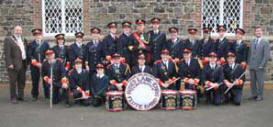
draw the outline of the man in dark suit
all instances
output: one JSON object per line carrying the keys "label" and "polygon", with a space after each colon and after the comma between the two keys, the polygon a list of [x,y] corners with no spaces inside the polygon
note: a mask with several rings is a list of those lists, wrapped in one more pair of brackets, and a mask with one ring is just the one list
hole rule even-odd
{"label": "man in dark suit", "polygon": [[68,46],[65,45],[65,35],[63,34],[58,34],[56,35],[55,36],[55,37],[57,45],[56,45],[51,49],[54,51],[56,59],[60,60],[63,64],[68,72],[70,68],[70,62],[68,60]]}
{"label": "man in dark suit", "polygon": [[96,64],[101,63],[104,58],[103,53],[103,45],[101,41],[99,39],[100,34],[101,30],[98,28],[95,27],[90,30],[91,32],[91,36],[92,40],[91,41],[87,43],[86,48],[86,52],[88,65],[90,77],[96,72]]}
{"label": "man in dark suit", "polygon": [[85,46],[83,43],[83,41],[84,33],[80,32],[77,32],[75,35],[76,39],[75,43],[71,44],[69,48],[69,53],[67,54],[69,54],[68,58],[71,65],[72,66],[74,66],[74,60],[78,58],[82,59],[83,62],[84,60],[83,64],[85,64],[84,62],[86,61],[86,57]]}
{"label": "man in dark suit", "polygon": [[232,102],[236,105],[240,105],[241,104],[242,96],[242,92],[245,79],[245,76],[240,77],[245,71],[245,70],[241,65],[236,63],[235,61],[236,57],[234,53],[230,52],[227,55],[227,62],[224,66],[224,82],[225,84],[224,89],[226,89],[230,88],[230,90],[225,95],[226,98],[225,99],[226,102]]}
{"label": "man in dark suit", "polygon": [[176,82],[177,72],[177,68],[176,63],[171,60],[169,55],[169,51],[167,49],[163,49],[161,52],[161,60],[155,61],[153,68],[153,73],[156,78],[158,78],[159,82],[159,84],[162,88],[163,89],[169,89],[176,90]]}
{"label": "man in dark suit", "polygon": [[205,85],[206,90],[207,88],[206,93],[207,103],[212,103],[216,105],[220,105],[222,101],[221,98],[222,91],[222,87],[224,76],[222,66],[218,65],[217,64],[217,54],[213,52],[209,54],[209,65],[208,65],[203,69],[202,78],[203,81]]}
{"label": "man in dark suit", "polygon": [[236,35],[236,42],[235,40],[232,44],[231,50],[230,51],[234,52],[236,57],[236,58],[235,62],[239,64],[242,64],[242,67],[245,68],[246,68],[246,64],[248,55],[248,47],[246,43],[242,40],[245,33],[245,31],[243,29],[239,28],[238,27],[235,31]]}
{"label": "man in dark suit", "polygon": [[164,49],[168,49],[166,50],[170,51],[170,55],[172,58],[176,63],[180,61],[179,60],[184,56],[182,56],[182,52],[185,47],[184,42],[183,43],[182,39],[178,38],[178,28],[174,27],[170,27],[172,28],[169,28],[169,31],[171,39],[170,39],[165,43],[164,44],[163,50]]}
{"label": "man in dark suit", "polygon": [[210,35],[211,33],[211,28],[207,27],[204,27],[203,30],[203,39],[200,40],[201,49],[200,50],[199,55],[198,53],[199,58],[201,58],[203,62],[203,65],[207,65],[208,63],[208,54],[211,52],[216,52],[216,51],[213,47],[214,42]]}
{"label": "man in dark suit", "polygon": [[152,74],[152,69],[147,65],[145,65],[146,61],[145,56],[144,54],[140,54],[138,57],[138,65],[133,67],[132,68],[132,75],[139,73],[145,72],[146,73]]}
{"label": "man in dark suit", "polygon": [[[51,99],[52,99],[53,104],[57,104],[58,103],[62,100],[61,98],[61,94],[63,94],[65,96],[66,104],[68,104],[68,80],[66,77],[66,71],[64,66],[61,60],[59,60],[55,59],[55,54],[53,50],[50,49],[45,52],[46,58],[42,65],[42,78],[43,76],[45,94],[48,96],[49,96],[50,92],[52,92],[52,96],[53,95]],[[49,90],[52,84],[52,91]],[[62,93],[59,92],[62,91]]]}
{"label": "man in dark suit", "polygon": [[106,57],[107,60],[112,55],[118,51],[117,46],[118,41],[119,37],[119,35],[117,35],[117,23],[115,22],[110,22],[107,26],[109,29],[109,34],[106,36],[105,37],[103,40],[103,50],[104,54]]}
{"label": "man in dark suit", "polygon": [[160,52],[163,48],[164,43],[166,43],[166,34],[163,32],[159,30],[160,24],[161,19],[157,18],[152,18],[151,20],[152,26],[152,30],[148,32],[150,39],[149,39],[151,43],[151,63],[153,63],[155,61],[160,59]]}
{"label": "man in dark suit", "polygon": [[125,88],[127,84],[127,80],[129,79],[130,75],[131,72],[128,64],[123,63],[122,64],[120,59],[121,55],[117,53],[114,53],[112,56],[113,59],[112,60],[113,63],[107,66],[107,75],[109,76],[110,84],[109,89],[112,90],[119,90],[117,91],[125,90]]}
{"label": "man in dark suit", "polygon": [[251,92],[252,96],[251,99],[255,99],[258,101],[259,101],[263,100],[263,96],[264,80],[264,74],[266,66],[267,63],[270,57],[270,49],[269,42],[262,37],[263,34],[262,29],[259,25],[255,30],[255,39],[251,40],[250,44],[250,48],[248,60],[249,68],[250,72],[251,88]]}
{"label": "man in dark suit", "polygon": [[190,49],[186,49],[183,51],[183,55],[184,59],[181,61],[180,61],[178,65],[179,69],[178,74],[181,79],[184,83],[185,85],[185,89],[196,90],[198,85],[201,78],[201,69],[197,59],[193,58],[191,58],[191,51]]}
{"label": "man in dark suit", "polygon": [[[31,66],[30,66],[32,81],[32,89],[31,93],[33,98],[33,101],[35,101],[38,99],[39,93],[39,82],[41,77],[41,73],[42,63],[44,62],[45,58],[45,51],[49,49],[49,45],[48,42],[43,40],[42,31],[41,29],[33,29],[32,31],[34,38],[34,40],[29,44],[27,54],[28,56],[31,61]],[[49,95],[45,93],[44,93],[46,98],[49,98]],[[44,85],[43,86],[45,89]]]}
{"label": "man in dark suit", "polygon": [[128,64],[132,66],[133,62],[132,64],[132,52],[133,46],[131,45],[130,44],[131,27],[131,22],[127,21],[124,21],[122,24],[122,30],[123,32],[118,40],[117,46],[118,48],[118,53],[121,54],[122,58],[123,56],[124,58]]}
{"label": "man in dark suit", "polygon": [[89,72],[87,70],[83,69],[82,64],[83,61],[79,58],[78,58],[74,60],[74,67],[69,73],[69,77],[70,89],[73,94],[73,98],[78,99],[80,99],[75,101],[85,106],[88,106],[89,104],[90,86],[90,81]]}
{"label": "man in dark suit", "polygon": [[22,27],[20,26],[15,26],[14,29],[14,35],[5,38],[4,43],[4,48],[5,60],[8,70],[8,74],[10,82],[10,102],[14,104],[17,103],[17,98],[20,102],[24,100],[24,92],[26,75],[27,61],[27,57],[26,52],[27,44],[26,40],[22,37]]}
{"label": "man in dark suit", "polygon": [[217,51],[218,58],[219,60],[221,65],[224,65],[226,60],[225,61],[227,53],[229,52],[231,48],[231,44],[225,36],[226,28],[226,26],[224,25],[220,25],[217,27],[217,31],[219,35],[219,39],[218,39],[216,44],[215,42],[214,49],[218,50]]}
{"label": "man in dark suit", "polygon": [[[144,54],[146,58],[147,62],[147,64],[151,64],[151,44],[149,38],[150,40],[149,34],[145,33],[145,27],[146,21],[141,19],[137,19],[135,22],[135,23],[137,26],[137,31],[131,34],[130,39],[130,45],[133,45],[132,51],[133,53],[133,58],[138,58],[136,57],[140,54]],[[132,59],[133,65],[134,67],[137,63],[137,59]]]}
{"label": "man in dark suit", "polygon": [[92,76],[90,86],[92,98],[92,105],[96,107],[101,105],[105,102],[106,92],[109,85],[109,77],[106,75],[105,74],[104,68],[103,64],[100,64],[100,63],[96,65],[96,73]]}
{"label": "man in dark suit", "polygon": [[192,50],[192,56],[193,58],[197,58],[198,56],[199,53],[200,55],[201,47],[201,46],[197,38],[196,39],[196,34],[198,30],[192,26],[189,26],[188,30],[189,36],[189,38],[185,40],[185,47]]}

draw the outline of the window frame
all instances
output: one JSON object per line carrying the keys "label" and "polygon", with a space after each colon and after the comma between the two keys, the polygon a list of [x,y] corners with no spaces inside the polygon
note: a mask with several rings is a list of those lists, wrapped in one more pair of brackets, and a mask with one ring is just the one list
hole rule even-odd
{"label": "window frame", "polygon": [[[219,4],[220,3],[219,7],[220,5],[220,13],[219,20],[220,24],[223,24],[224,12],[224,1],[226,0],[220,0]],[[240,20],[239,27],[242,28],[243,28],[243,14],[244,0],[240,0]],[[205,0],[202,0],[201,3],[201,29],[203,29],[203,8],[204,10],[203,1]],[[235,36],[235,33],[230,33],[226,32],[225,35],[226,36]],[[211,33],[211,36],[218,36],[217,32],[213,32],[215,33]],[[201,32],[202,34],[203,36],[203,31]]]}
{"label": "window frame", "polygon": [[[66,27],[65,20],[65,0],[61,0],[61,14],[62,18],[61,19],[62,23],[61,24],[62,28],[62,32],[59,32],[66,35],[64,36],[74,36],[74,33],[69,33],[65,32]],[[47,37],[51,37],[57,35],[55,34],[60,34],[58,33],[46,33],[45,30],[45,17],[46,19],[45,12],[45,0],[42,0],[42,25],[43,36]],[[82,11],[82,30],[84,29],[84,15]],[[84,4],[82,0],[82,9],[83,11],[83,4]]]}

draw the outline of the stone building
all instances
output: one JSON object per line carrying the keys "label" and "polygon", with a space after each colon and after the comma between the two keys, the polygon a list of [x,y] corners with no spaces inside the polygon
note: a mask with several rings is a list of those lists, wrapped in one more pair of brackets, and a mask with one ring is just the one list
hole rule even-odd
{"label": "stone building", "polygon": [[[148,21],[155,16],[162,19],[162,24],[161,29],[167,32],[168,27],[175,26],[179,28],[181,37],[185,38],[187,34],[187,26],[192,25],[199,29],[198,35],[202,38],[202,32],[199,31],[204,26],[208,26],[213,27],[213,32],[215,32],[215,26],[218,24],[226,24],[228,28],[228,33],[227,35],[232,37],[234,34],[234,28],[239,27],[243,28],[247,31],[245,39],[249,41],[253,36],[254,32],[253,27],[256,25],[261,25],[264,30],[265,37],[270,41],[271,50],[273,43],[273,0],[1,0],[0,3],[0,72],[0,82],[8,82],[3,53],[3,41],[6,36],[11,34],[12,27],[17,24],[22,25],[24,30],[24,36],[31,40],[31,29],[36,28],[42,28],[45,37],[49,40],[53,40],[54,35],[58,33],[65,33],[69,43],[73,41],[73,33],[77,31],[83,31],[87,35],[84,40],[88,41],[90,38],[89,33],[89,29],[94,26],[103,29],[103,34],[107,34],[106,24],[111,21],[116,21],[119,23],[126,20],[133,22],[138,18],[142,18]],[[273,62],[270,60],[266,75],[266,81],[273,80]],[[151,22],[148,22],[148,28]],[[122,28],[120,24],[118,28]],[[273,52],[271,52],[272,57]]]}

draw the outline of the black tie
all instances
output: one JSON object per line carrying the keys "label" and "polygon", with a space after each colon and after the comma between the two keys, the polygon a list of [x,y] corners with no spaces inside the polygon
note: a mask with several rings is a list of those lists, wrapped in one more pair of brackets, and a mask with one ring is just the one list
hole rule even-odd
{"label": "black tie", "polygon": [[168,71],[167,62],[163,62],[163,64],[166,68]]}

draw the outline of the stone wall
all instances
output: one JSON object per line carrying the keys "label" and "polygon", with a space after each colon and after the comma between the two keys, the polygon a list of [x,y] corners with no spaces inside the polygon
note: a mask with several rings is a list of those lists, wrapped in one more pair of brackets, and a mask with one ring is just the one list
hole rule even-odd
{"label": "stone wall", "polygon": [[[181,36],[185,37],[188,25],[193,25],[198,28],[201,28],[201,0],[83,0],[84,28],[86,35],[85,39],[90,40],[89,29],[94,26],[99,27],[103,30],[103,34],[107,34],[106,24],[111,21],[116,21],[120,23],[125,20],[133,22],[138,18],[142,18],[148,21],[147,30],[150,29],[150,25],[149,20],[155,16],[162,19],[162,24],[161,29],[166,32],[169,26],[175,26],[179,28]],[[3,41],[6,35],[11,34],[12,27],[17,24],[23,25],[24,30],[24,34],[27,38],[32,39],[30,30],[36,27],[42,28],[41,5],[41,0],[0,0],[0,82],[8,82],[5,66],[3,51]],[[262,25],[266,37],[271,43],[271,56],[273,56],[273,14],[272,12],[273,0],[244,0],[243,25],[244,29],[247,31],[246,36],[247,41],[253,36],[253,27],[258,24]],[[273,80],[273,62],[270,60],[267,71],[266,80]],[[72,41],[74,37],[70,37],[70,41]],[[52,40],[51,36],[46,38]]]}

